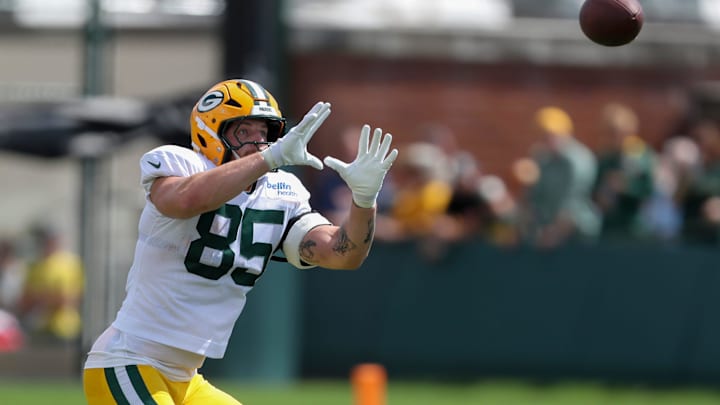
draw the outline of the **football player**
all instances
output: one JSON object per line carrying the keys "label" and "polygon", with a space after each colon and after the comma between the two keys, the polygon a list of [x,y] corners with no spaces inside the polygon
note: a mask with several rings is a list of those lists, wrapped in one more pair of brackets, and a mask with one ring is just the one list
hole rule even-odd
{"label": "football player", "polygon": [[357,157],[349,164],[328,156],[323,163],[339,173],[352,192],[353,200],[346,222],[335,226],[309,206],[310,194],[296,176],[279,168],[291,165],[307,165],[322,170],[323,162],[306,150],[309,141],[331,112],[329,103],[319,101],[296,126],[285,133],[285,121],[273,96],[256,82],[238,79],[222,81],[207,91],[196,104],[190,115],[192,150],[172,145],[159,146],[140,158],[141,180],[147,200],[139,221],[139,234],[133,263],[128,275],[125,298],[114,321],[95,342],[85,363],[83,381],[85,395],[89,405],[124,404],[185,404],[189,405],[240,404],[237,400],[207,382],[197,371],[207,357],[222,358],[235,323],[245,304],[246,296],[277,250],[281,250],[289,263],[301,269],[317,266],[332,269],[357,269],[368,255],[373,239],[377,197],[386,174],[399,152],[391,147],[392,136],[365,125],[361,130]]}

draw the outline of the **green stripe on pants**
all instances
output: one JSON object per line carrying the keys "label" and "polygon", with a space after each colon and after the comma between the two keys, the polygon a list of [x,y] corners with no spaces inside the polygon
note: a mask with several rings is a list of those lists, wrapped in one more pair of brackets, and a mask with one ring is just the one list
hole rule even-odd
{"label": "green stripe on pants", "polygon": [[104,371],[105,377],[109,387],[112,395],[114,399],[118,405],[130,405],[121,388],[118,381],[113,368],[105,368]]}
{"label": "green stripe on pants", "polygon": [[157,405],[147,388],[142,378],[136,365],[129,365],[131,366],[126,366],[126,370],[133,386],[136,392],[142,401],[144,405]]}

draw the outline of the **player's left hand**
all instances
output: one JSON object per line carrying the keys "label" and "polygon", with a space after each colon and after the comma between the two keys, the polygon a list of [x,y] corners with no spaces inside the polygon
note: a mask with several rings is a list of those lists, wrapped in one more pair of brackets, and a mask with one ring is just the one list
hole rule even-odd
{"label": "player's left hand", "polygon": [[371,142],[369,142],[370,125],[364,125],[361,131],[356,159],[349,164],[330,156],[324,158],[324,164],[336,171],[351,189],[354,203],[361,208],[370,208],[374,206],[386,174],[398,155],[397,149],[390,150],[392,135],[388,133],[382,138],[382,129],[375,128]]}
{"label": "player's left hand", "polygon": [[323,168],[323,164],[318,158],[307,151],[307,144],[317,130],[331,113],[330,103],[322,102],[318,102],[304,117],[303,119],[286,134],[260,153],[271,168],[272,169],[288,165],[308,165],[320,170]]}

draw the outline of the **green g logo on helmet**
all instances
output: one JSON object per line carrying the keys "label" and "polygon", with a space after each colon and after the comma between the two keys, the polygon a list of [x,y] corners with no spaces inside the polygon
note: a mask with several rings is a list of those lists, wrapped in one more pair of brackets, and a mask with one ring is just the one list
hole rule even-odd
{"label": "green g logo on helmet", "polygon": [[221,104],[224,99],[224,94],[220,91],[216,90],[208,93],[198,102],[197,107],[198,112],[207,112],[215,108]]}

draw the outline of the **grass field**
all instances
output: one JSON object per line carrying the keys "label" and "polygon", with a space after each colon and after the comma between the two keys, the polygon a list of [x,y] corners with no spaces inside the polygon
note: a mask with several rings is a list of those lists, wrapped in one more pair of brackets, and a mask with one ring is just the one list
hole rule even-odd
{"label": "grass field", "polygon": [[[610,387],[598,384],[575,384],[569,383],[537,385],[518,382],[496,381],[471,384],[438,384],[426,382],[391,382],[388,387],[387,405],[473,405],[477,404],[508,405],[707,405],[720,403],[720,392],[702,389],[654,389],[635,387]],[[350,383],[342,381],[315,381],[286,386],[243,385],[225,381],[215,381],[216,385],[233,395],[247,405],[353,405]],[[84,404],[80,383],[76,381],[60,383],[54,382],[0,381],[0,405],[33,405],[38,404],[71,405]]]}

